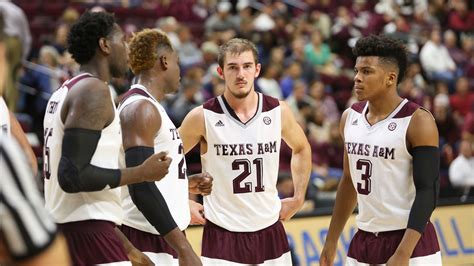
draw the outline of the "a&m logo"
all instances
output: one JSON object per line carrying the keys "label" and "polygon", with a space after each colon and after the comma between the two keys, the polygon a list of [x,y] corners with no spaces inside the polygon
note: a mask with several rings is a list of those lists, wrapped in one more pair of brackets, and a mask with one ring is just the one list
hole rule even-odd
{"label": "a&m logo", "polygon": [[263,119],[263,122],[267,125],[269,125],[271,122],[271,118],[267,116],[266,115]]}
{"label": "a&m logo", "polygon": [[388,128],[390,131],[394,131],[396,129],[397,125],[395,122],[391,122],[388,126]]}

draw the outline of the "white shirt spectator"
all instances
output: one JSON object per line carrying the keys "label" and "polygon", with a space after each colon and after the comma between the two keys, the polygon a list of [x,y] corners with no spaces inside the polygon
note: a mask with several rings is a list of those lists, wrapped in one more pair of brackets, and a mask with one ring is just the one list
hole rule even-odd
{"label": "white shirt spectator", "polygon": [[474,156],[472,156],[472,152],[471,145],[468,141],[462,141],[460,145],[460,153],[458,157],[451,163],[449,170],[449,174],[450,180],[453,186],[457,187],[461,187],[474,186]]}
{"label": "white shirt spectator", "polygon": [[444,45],[440,44],[438,45],[434,43],[434,42],[430,40],[425,43],[421,50],[420,55],[420,60],[423,67],[426,71],[431,72],[437,72],[452,71],[456,69],[456,66],[447,49]]}

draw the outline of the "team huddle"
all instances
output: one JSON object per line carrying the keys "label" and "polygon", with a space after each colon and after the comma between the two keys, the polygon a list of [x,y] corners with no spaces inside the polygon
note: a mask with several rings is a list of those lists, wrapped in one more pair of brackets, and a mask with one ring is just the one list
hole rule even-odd
{"label": "team huddle", "polygon": [[[253,85],[261,70],[256,45],[245,39],[231,39],[219,47],[217,74],[226,83],[224,92],[188,113],[180,127],[176,128],[160,101],[168,94],[177,92],[180,86],[179,59],[166,33],[156,29],[145,29],[135,34],[127,45],[122,29],[111,14],[104,12],[86,12],[72,27],[68,37],[68,50],[81,67],[81,73],[65,82],[49,99],[44,120],[44,146],[45,206],[66,239],[70,257],[74,265],[129,265],[201,265],[292,265],[290,248],[282,221],[292,218],[303,205],[312,167],[310,146],[290,107],[284,102],[256,91]],[[397,86],[403,78],[407,63],[406,47],[398,41],[382,36],[371,36],[359,39],[353,51],[356,57],[354,87],[358,102],[344,112],[340,125],[340,131],[345,143],[343,175],[340,182],[328,235],[320,259],[321,265],[333,265],[338,241],[345,224],[357,206],[357,232],[352,240],[345,265],[427,265],[442,264],[435,230],[429,219],[436,205],[439,169],[438,135],[434,119],[428,111],[398,95]],[[280,199],[276,188],[282,139],[292,149],[291,174],[294,186],[293,197]],[[135,76],[134,83],[116,107],[107,83],[113,77],[124,77],[130,68]],[[187,176],[185,154],[196,146],[200,146],[202,173]],[[204,225],[200,255],[193,250],[184,232],[191,223]],[[203,205],[189,199],[189,193],[203,195]]]}

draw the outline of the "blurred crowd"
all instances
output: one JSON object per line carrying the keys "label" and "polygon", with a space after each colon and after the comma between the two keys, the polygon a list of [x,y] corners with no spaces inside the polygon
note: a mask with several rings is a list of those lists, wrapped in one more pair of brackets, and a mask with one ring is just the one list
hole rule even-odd
{"label": "blurred crowd", "polygon": [[[128,38],[135,32],[146,27],[157,27],[167,32],[180,58],[182,88],[176,96],[168,98],[164,104],[177,127],[188,112],[208,99],[222,93],[224,85],[216,73],[218,46],[233,37],[250,38],[258,47],[262,71],[255,85],[256,90],[286,101],[295,113],[312,146],[313,156],[313,173],[308,193],[309,207],[331,206],[338,180],[342,173],[343,143],[339,134],[339,119],[343,110],[355,102],[352,92],[354,59],[351,50],[358,38],[371,34],[386,34],[402,40],[407,44],[410,60],[406,78],[399,86],[401,95],[431,111],[439,128],[441,156],[441,197],[455,197],[468,194],[470,185],[474,185],[474,40],[474,1],[464,0],[281,0],[234,0],[230,1],[208,0],[121,0],[47,1],[18,0],[0,2],[0,11],[5,14],[9,38],[10,77],[5,98],[30,136],[40,158],[43,136],[42,122],[47,101],[52,92],[65,80],[78,73],[78,65],[71,59],[66,46],[69,27],[85,9],[106,10],[115,14]],[[279,190],[282,197],[292,194],[290,163],[291,151],[282,143]],[[134,79],[130,73],[129,79],[113,80],[109,86],[118,101]],[[189,171],[200,172],[199,150],[196,149],[188,159]]]}

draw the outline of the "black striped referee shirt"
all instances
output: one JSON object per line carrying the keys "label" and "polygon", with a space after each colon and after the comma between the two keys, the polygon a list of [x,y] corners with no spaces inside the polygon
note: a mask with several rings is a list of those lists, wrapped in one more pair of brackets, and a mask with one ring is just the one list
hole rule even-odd
{"label": "black striped referee shirt", "polygon": [[55,223],[46,211],[44,207],[43,199],[37,189],[32,172],[20,147],[15,140],[0,133],[0,241],[4,243],[12,258],[16,260],[20,260],[32,257],[44,250],[51,244],[55,237],[57,231]]}

